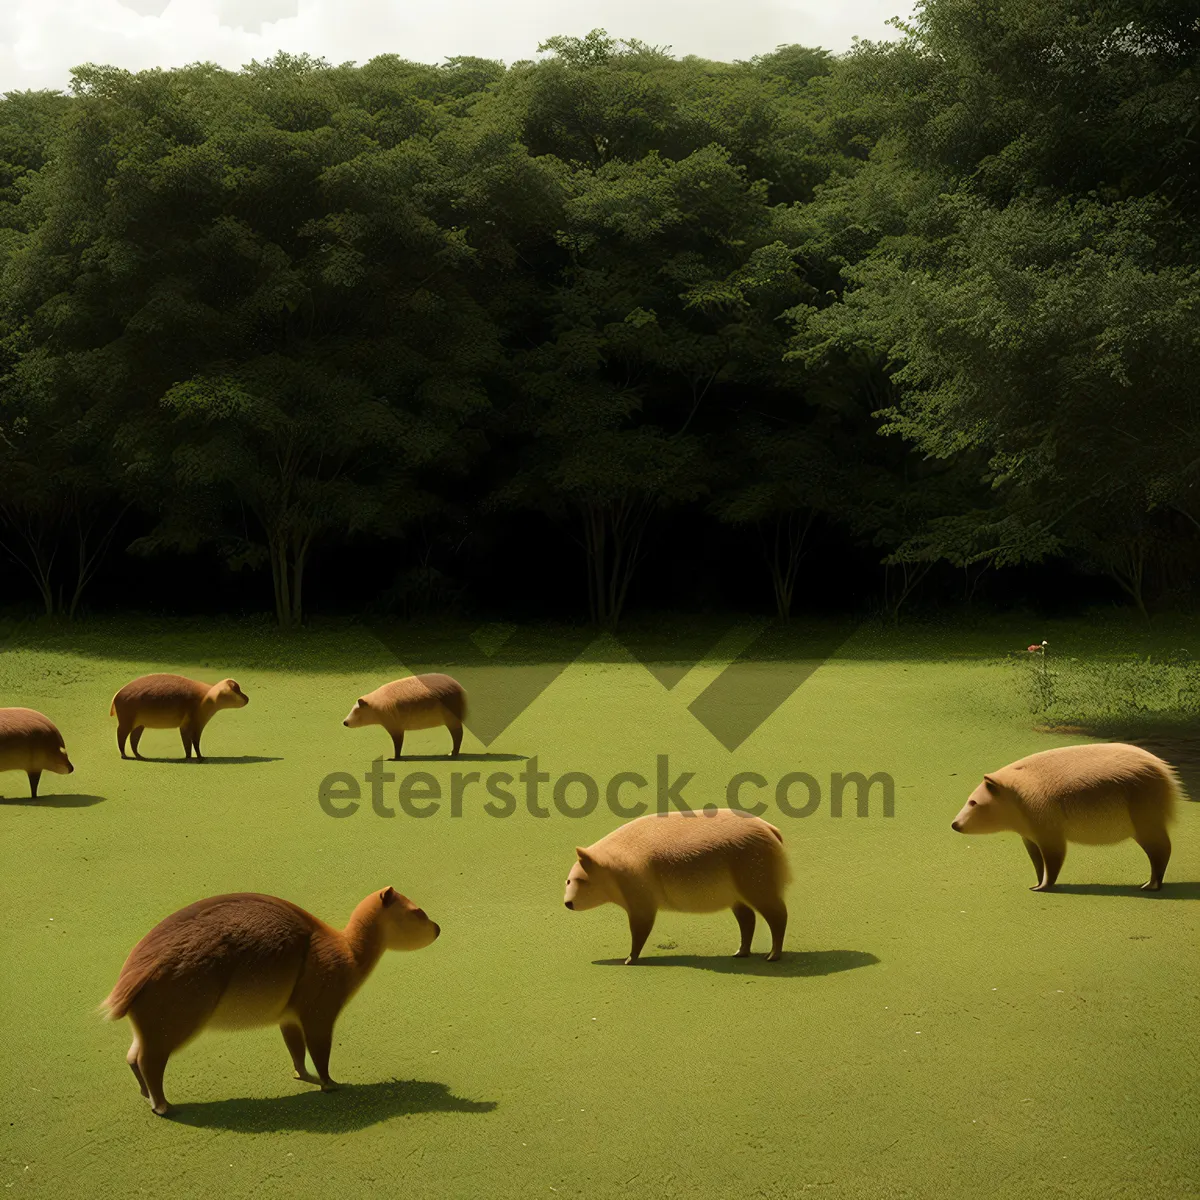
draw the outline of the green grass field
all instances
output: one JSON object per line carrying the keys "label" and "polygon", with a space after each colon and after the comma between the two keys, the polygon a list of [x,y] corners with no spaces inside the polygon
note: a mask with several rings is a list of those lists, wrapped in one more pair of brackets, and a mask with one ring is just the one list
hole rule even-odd
{"label": "green grass field", "polygon": [[[782,830],[795,873],[784,961],[763,963],[768,934],[760,921],[753,960],[732,960],[738,932],[732,916],[661,915],[640,966],[628,968],[625,916],[615,907],[570,914],[560,901],[573,854],[619,824],[603,804],[587,818],[486,815],[479,785],[467,790],[460,815],[378,817],[368,802],[344,820],[323,813],[317,789],[331,771],[362,775],[391,748],[383,731],[340,726],[355,697],[415,665],[453,670],[460,631],[412,628],[384,645],[364,627],[318,628],[288,640],[261,626],[145,624],[15,629],[0,649],[0,703],[41,709],[63,730],[76,773],[42,778],[43,800],[30,804],[23,774],[0,775],[1,1018],[5,1097],[0,1135],[0,1186],[15,1197],[799,1197],[1175,1198],[1199,1196],[1200,804],[1183,804],[1164,892],[1139,893],[1148,865],[1137,845],[1070,849],[1057,894],[1031,894],[1032,870],[1017,837],[963,838],[948,825],[982,774],[1028,752],[1084,740],[1080,733],[1038,733],[1009,654],[1042,637],[1085,654],[1120,639],[1071,626],[995,624],[959,631],[859,632],[731,753],[688,710],[737,641],[723,643],[693,670],[652,671],[605,638],[588,647],[487,748],[468,733],[463,763],[434,758],[388,769],[429,771],[448,795],[453,772],[518,772],[529,755],[552,777],[585,771],[602,784],[618,771],[694,773],[683,794],[692,805],[723,804],[731,775],[810,772],[826,790],[818,812],[802,820],[765,812]],[[231,890],[277,893],[340,926],[366,892],[390,884],[418,901],[444,931],[426,951],[387,955],[338,1023],[330,1070],[344,1088],[328,1095],[296,1080],[277,1030],[204,1035],[172,1060],[165,1080],[174,1118],[153,1117],[124,1062],[130,1030],[96,1015],[131,946],[160,919],[195,899]],[[119,760],[108,702],[123,682],[152,669],[239,679],[251,706],[216,718],[203,738],[208,764],[184,763],[176,732],[146,732],[143,763]],[[895,781],[895,815],[830,816],[827,781],[837,772],[888,772]],[[491,668],[499,682],[554,658],[559,635],[549,630]],[[695,658],[703,627],[660,636],[663,660]],[[409,734],[406,754],[444,755],[447,732]],[[768,688],[789,663],[776,654],[755,667]]]}

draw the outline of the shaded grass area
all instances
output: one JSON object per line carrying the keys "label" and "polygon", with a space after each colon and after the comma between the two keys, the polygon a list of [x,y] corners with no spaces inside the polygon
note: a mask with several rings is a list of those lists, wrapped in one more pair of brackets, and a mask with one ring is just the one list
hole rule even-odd
{"label": "shaded grass area", "polygon": [[[376,816],[365,781],[359,810],[334,820],[317,803],[321,780],[334,771],[361,779],[390,746],[382,731],[340,726],[353,697],[400,672],[396,655],[365,627],[318,628],[256,650],[253,629],[199,624],[178,636],[125,624],[106,630],[18,630],[0,653],[0,704],[25,703],[51,713],[66,735],[76,774],[42,777],[43,800],[27,803],[23,775],[0,774],[0,1013],[10,1034],[0,1042],[8,1105],[0,1125],[0,1182],[11,1197],[343,1197],[470,1198],[677,1196],[996,1198],[1035,1194],[1084,1200],[1192,1196],[1199,1175],[1195,947],[1200,941],[1200,805],[1184,805],[1163,892],[1141,893],[1146,861],[1136,845],[1070,848],[1057,894],[1031,894],[1028,861],[1017,837],[962,838],[948,824],[983,772],[1036,750],[1085,740],[1081,732],[1038,732],[1005,644],[1071,638],[1101,649],[1104,631],[949,630],[940,643],[903,630],[868,654],[852,639],[814,670],[730,751],[692,707],[721,674],[720,654],[676,674],[601,648],[564,665],[485,745],[468,731],[463,761],[447,761],[445,729],[411,733],[385,793],[394,817]],[[444,932],[426,951],[387,955],[338,1023],[330,1069],[343,1086],[328,1095],[295,1080],[278,1030],[206,1034],[172,1060],[165,1084],[175,1117],[151,1116],[124,1061],[130,1031],[95,1014],[132,945],[162,917],[203,896],[245,890],[284,896],[339,926],[367,891],[391,884],[421,904]],[[535,755],[547,775],[641,773],[653,805],[660,757],[692,806],[725,802],[731,777],[753,772],[768,782],[742,794],[782,830],[795,875],[784,959],[769,965],[761,921],[752,959],[733,959],[738,927],[731,915],[661,914],[641,964],[624,968],[628,927],[616,908],[566,913],[561,890],[577,846],[593,843],[619,823],[606,807],[570,820],[541,792],[549,816],[488,817],[484,782]],[[204,736],[211,763],[183,763],[175,731],[146,732],[147,763],[120,760],[107,711],[112,692],[133,674],[233,662],[252,704],[218,716]],[[832,773],[887,771],[895,782],[895,817],[830,815]],[[395,803],[401,778],[419,769],[438,781],[444,805],[427,820],[407,817]],[[777,781],[801,771],[819,781],[822,802],[811,818],[789,819],[775,804]],[[478,707],[511,689],[510,663],[472,663]],[[437,663],[450,643],[408,628],[411,659]],[[455,776],[475,772],[456,818],[445,801]],[[321,667],[269,666],[292,655]]]}
{"label": "shaded grass area", "polygon": [[386,668],[398,657],[443,662],[447,667],[492,659],[512,665],[563,662],[639,662],[677,666],[680,675],[716,650],[762,663],[829,655],[865,661],[940,661],[1020,658],[1027,644],[1050,640],[1053,661],[1076,655],[1110,658],[1133,655],[1162,659],[1183,653],[1200,660],[1200,622],[1188,616],[1163,615],[1151,624],[1118,610],[1106,610],[1082,620],[1049,619],[1025,614],[946,619],[924,616],[895,624],[874,619],[798,619],[786,624],[743,614],[710,615],[676,614],[629,618],[611,635],[584,623],[504,624],[486,621],[419,618],[408,622],[316,619],[300,630],[282,631],[269,618],[100,617],[74,622],[40,619],[0,621],[0,648],[66,653],[84,659],[188,661],[215,669],[257,668],[315,672]]}

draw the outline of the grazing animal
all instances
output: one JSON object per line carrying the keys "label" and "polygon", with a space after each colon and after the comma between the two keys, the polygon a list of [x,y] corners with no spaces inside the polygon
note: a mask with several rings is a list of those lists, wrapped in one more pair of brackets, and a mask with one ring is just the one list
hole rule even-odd
{"label": "grazing animal", "polygon": [[190,759],[194,748],[197,761],[204,761],[200,748],[201,735],[208,722],[221,710],[245,707],[250,701],[236,681],[229,678],[212,685],[174,674],[151,674],[136,679],[125,685],[113,698],[109,713],[118,717],[117,741],[122,758],[128,758],[125,747],[128,737],[133,757],[142,760],[138,747],[144,729],[179,729],[185,752],[185,759]]}
{"label": "grazing animal", "polygon": [[627,910],[632,943],[626,966],[636,963],[660,910],[707,914],[731,907],[742,935],[736,957],[749,956],[757,911],[765,918],[773,939],[767,962],[780,959],[787,920],[783,892],[791,877],[779,830],[759,818],[727,808],[690,813],[651,814],[632,820],[586,849],[576,848],[577,859],[567,878],[564,907],[578,912],[612,902]]}
{"label": "grazing animal", "polygon": [[[288,901],[256,893],[221,895],[189,905],[158,923],[132,950],[112,991],[101,1007],[111,1021],[128,1016],[135,1032],[126,1060],[156,1115],[170,1111],[162,1089],[168,1057],[206,1027],[240,1029],[278,1024],[299,1080],[319,1082],[324,1092],[337,1087],[327,1071],[334,1025],[342,1009],[364,982],[385,950],[418,950],[433,943],[441,929],[415,904],[390,887],[368,895],[354,910],[344,930],[335,929]],[[306,1049],[318,1074],[315,1080],[306,1070]]]}
{"label": "grazing animal", "polygon": [[47,770],[59,774],[70,774],[75,770],[68,757],[62,735],[56,726],[42,714],[27,708],[0,708],[0,771],[23,770],[28,775],[31,797],[36,799],[41,773]]}
{"label": "grazing animal", "polygon": [[1150,860],[1150,877],[1143,890],[1160,890],[1172,850],[1167,825],[1172,820],[1180,787],[1172,766],[1137,746],[1116,743],[1081,745],[1048,750],[1020,759],[985,777],[950,826],[957,832],[971,834],[1011,831],[1020,835],[1039,878],[1032,891],[1051,891],[1064,862],[1067,843],[1109,845],[1134,838]]}
{"label": "grazing animal", "polygon": [[460,751],[466,707],[466,694],[458,682],[447,675],[435,673],[411,676],[386,684],[358,700],[343,722],[344,726],[352,728],[381,724],[393,739],[394,761],[401,760],[404,732],[446,726],[452,734],[451,757],[457,757]]}

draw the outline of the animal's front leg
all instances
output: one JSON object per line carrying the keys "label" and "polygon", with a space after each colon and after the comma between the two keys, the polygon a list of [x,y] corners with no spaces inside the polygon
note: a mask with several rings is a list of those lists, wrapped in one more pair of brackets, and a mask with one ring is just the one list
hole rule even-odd
{"label": "animal's front leg", "polygon": [[1036,878],[1040,884],[1044,876],[1044,863],[1041,851],[1035,842],[1029,839],[1023,839],[1024,845],[1035,868]]}
{"label": "animal's front leg", "polygon": [[334,1091],[339,1085],[330,1077],[328,1068],[332,1042],[333,1022],[325,1018],[310,1018],[302,1021],[302,1033],[323,1091]]}
{"label": "animal's front leg", "polygon": [[655,909],[630,911],[628,915],[631,938],[631,947],[630,954],[624,965],[632,965],[636,963],[654,925],[656,914]]}
{"label": "animal's front leg", "polygon": [[1065,860],[1066,846],[1064,842],[1043,842],[1039,844],[1044,866],[1041,882],[1031,890],[1046,892],[1052,890]]}

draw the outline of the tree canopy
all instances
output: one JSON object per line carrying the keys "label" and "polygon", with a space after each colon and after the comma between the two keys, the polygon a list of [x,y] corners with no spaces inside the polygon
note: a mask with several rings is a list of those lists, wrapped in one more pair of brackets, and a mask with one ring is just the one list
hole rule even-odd
{"label": "tree canopy", "polygon": [[[406,570],[461,579],[476,608],[495,608],[493,566],[531,538],[562,570],[579,610],[615,625],[646,577],[649,603],[686,608],[697,578],[654,567],[689,557],[698,572],[758,580],[736,597],[786,615],[817,603],[833,571],[857,570],[867,596],[842,600],[897,611],[914,596],[971,598],[979,583],[1049,559],[1109,581],[1144,613],[1190,588],[1178,569],[1200,543],[1200,162],[1200,3],[1159,0],[925,0],[892,43],[860,42],[846,55],[790,44],[737,64],[706,61],[600,31],[545,40],[538,60],[506,64],[461,56],[432,67],[385,54],[359,66],[285,54],[231,72],[209,64],[132,73],[93,64],[76,69],[70,93],[9,93],[0,100],[0,554],[0,601],[72,615],[111,585],[116,563],[215,554],[227,571],[269,572],[279,622],[300,623],[311,587],[350,552],[388,562],[353,591],[360,609]],[[529,604],[547,576],[534,574],[501,608]]]}

